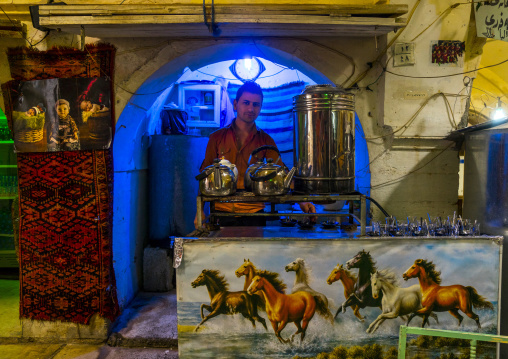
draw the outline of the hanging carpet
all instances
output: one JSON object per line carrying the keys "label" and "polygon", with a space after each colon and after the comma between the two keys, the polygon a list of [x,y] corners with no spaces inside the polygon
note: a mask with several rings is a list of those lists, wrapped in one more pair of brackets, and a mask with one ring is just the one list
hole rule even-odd
{"label": "hanging carpet", "polygon": [[[19,198],[20,224],[19,238],[20,260],[20,317],[41,320],[57,320],[88,324],[94,313],[113,321],[119,315],[112,255],[112,217],[113,180],[112,155],[110,150],[50,152],[40,153],[18,153]],[[57,78],[87,78],[105,76],[113,78],[114,47],[108,45],[86,46],[85,51],[57,48],[47,51],[38,51],[25,48],[9,49],[8,58],[13,82]],[[8,119],[12,108],[9,98],[9,89],[14,87],[11,82],[3,86]]]}

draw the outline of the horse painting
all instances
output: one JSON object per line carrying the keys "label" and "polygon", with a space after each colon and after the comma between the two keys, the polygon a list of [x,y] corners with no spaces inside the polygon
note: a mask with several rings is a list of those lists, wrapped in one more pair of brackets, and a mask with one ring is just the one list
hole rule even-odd
{"label": "horse painting", "polygon": [[334,324],[334,320],[333,316],[328,307],[328,301],[327,297],[323,294],[316,291],[309,286],[310,276],[311,272],[311,268],[306,264],[305,260],[301,258],[297,258],[296,260],[292,262],[285,266],[285,272],[295,271],[295,281],[292,289],[292,293],[303,291],[308,292],[313,295],[317,305],[316,310],[324,319],[330,320],[332,324]]}
{"label": "horse painting", "polygon": [[[266,312],[274,330],[276,336],[281,343],[287,343],[294,338],[297,334],[301,333],[300,343],[303,341],[309,322],[314,315],[316,308],[316,303],[314,297],[310,293],[303,291],[298,292],[287,295],[279,292],[272,286],[268,280],[260,276],[255,276],[252,281],[247,291],[251,295],[257,292],[261,292],[265,298],[266,308]],[[290,340],[283,339],[280,334],[281,332],[289,322],[294,322],[298,330],[292,335]]]}
{"label": "horse painting", "polygon": [[[267,329],[265,319],[259,316],[257,312],[257,307],[252,296],[245,291],[233,292],[228,291],[228,284],[225,279],[218,270],[210,270],[204,269],[201,273],[190,285],[194,288],[201,286],[206,286],[210,299],[210,305],[205,304],[201,304],[200,311],[202,320],[195,328],[196,333],[203,323],[212,318],[221,314],[230,315],[240,313],[251,322],[255,328],[255,320],[262,324],[265,329]],[[205,318],[203,309],[207,309],[210,312]]]}
{"label": "horse painting", "polygon": [[[354,292],[354,288],[357,278],[354,274],[347,270],[343,268],[343,264],[338,264],[332,271],[327,279],[327,283],[330,285],[335,282],[340,280],[342,282],[344,289],[344,296],[346,299]],[[362,322],[364,322],[364,317],[360,314],[358,305],[354,304],[356,305],[351,305],[355,316]]]}
{"label": "horse painting", "polygon": [[422,328],[428,320],[429,314],[433,311],[438,312],[447,311],[458,320],[459,327],[463,319],[458,311],[460,310],[468,316],[476,321],[478,328],[481,328],[479,316],[472,311],[472,307],[477,308],[487,308],[493,310],[493,305],[483,297],[479,295],[474,287],[458,285],[440,286],[441,281],[440,272],[436,270],[433,262],[422,259],[417,259],[414,263],[403,275],[404,281],[413,278],[418,278],[423,296],[422,299],[422,308],[409,316],[408,323],[415,315],[422,314],[424,317]]}
{"label": "horse painting", "polygon": [[[235,271],[235,275],[239,278],[242,276],[245,276],[244,291],[246,291],[250,285],[253,278],[257,275],[262,277],[268,280],[277,291],[284,294],[286,289],[286,284],[284,284],[280,278],[278,273],[265,270],[257,270],[253,263],[248,259],[244,259],[244,263]],[[259,294],[255,295],[260,299],[256,301],[258,308],[264,310],[265,304],[264,297]]]}
{"label": "horse painting", "polygon": [[344,313],[348,306],[356,305],[360,308],[371,307],[377,307],[381,308],[382,295],[380,295],[376,298],[373,298],[371,285],[370,281],[370,277],[377,269],[373,260],[369,252],[362,250],[356,254],[353,258],[346,262],[346,269],[357,268],[359,269],[357,281],[354,288],[354,292],[350,295],[337,311],[334,317],[336,317],[341,309]]}
{"label": "horse painting", "polygon": [[[382,313],[368,326],[367,333],[374,333],[386,319],[394,319],[400,316],[404,316],[412,313],[421,308],[422,293],[418,284],[407,288],[401,288],[393,272],[386,270],[377,271],[371,275],[372,297],[377,298],[382,292]],[[432,313],[430,315],[438,322],[436,314]]]}

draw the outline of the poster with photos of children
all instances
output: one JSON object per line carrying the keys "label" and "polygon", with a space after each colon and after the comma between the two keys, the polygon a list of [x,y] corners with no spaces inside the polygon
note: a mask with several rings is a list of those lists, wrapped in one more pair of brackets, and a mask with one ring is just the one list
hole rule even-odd
{"label": "poster with photos of children", "polygon": [[111,146],[113,129],[112,124],[110,79],[101,77],[91,78],[49,79],[20,82],[18,87],[12,90],[11,97],[13,101],[12,124],[15,152],[25,152],[71,151],[82,150],[105,149]]}

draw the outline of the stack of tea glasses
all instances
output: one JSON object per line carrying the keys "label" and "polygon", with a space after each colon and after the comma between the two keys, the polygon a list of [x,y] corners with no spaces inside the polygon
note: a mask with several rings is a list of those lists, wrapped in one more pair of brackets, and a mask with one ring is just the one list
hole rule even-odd
{"label": "stack of tea glasses", "polygon": [[413,236],[418,237],[424,236],[428,237],[457,236],[478,236],[481,234],[480,229],[480,223],[476,220],[463,219],[460,215],[458,217],[454,211],[453,217],[448,216],[445,220],[440,216],[432,218],[428,213],[427,218],[407,217],[406,221],[401,223],[397,221],[396,217],[386,217],[384,223],[372,221],[372,230],[366,234],[370,236],[385,236],[400,237],[404,236],[409,237]]}

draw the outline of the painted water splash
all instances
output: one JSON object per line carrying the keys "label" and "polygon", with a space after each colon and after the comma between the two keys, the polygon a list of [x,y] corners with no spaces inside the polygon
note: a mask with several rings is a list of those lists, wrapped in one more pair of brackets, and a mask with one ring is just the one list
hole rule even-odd
{"label": "painted water splash", "polygon": [[[215,358],[220,359],[234,359],[291,358],[297,355],[304,356],[314,356],[322,352],[331,352],[335,347],[340,345],[347,346],[372,344],[376,343],[386,348],[398,345],[398,330],[400,325],[405,323],[402,319],[385,321],[374,335],[365,332],[369,324],[380,314],[380,310],[376,308],[367,308],[362,310],[362,314],[367,318],[363,324],[353,315],[351,309],[339,314],[333,326],[317,315],[311,320],[304,341],[300,344],[299,337],[295,338],[294,343],[290,345],[282,344],[276,338],[270,324],[267,319],[268,332],[259,324],[254,329],[251,323],[240,315],[229,316],[223,315],[210,319],[198,333],[187,331],[179,331],[179,350],[181,359]],[[200,321],[199,307],[201,303],[178,302],[178,325],[193,329]],[[477,310],[482,322],[481,333],[495,334],[497,326],[497,303],[494,303],[495,311]],[[437,313],[439,320],[439,326],[430,318],[431,327],[452,330],[457,330],[456,320],[447,313]],[[476,324],[472,319],[465,317],[459,330],[477,332]],[[282,332],[282,337],[287,338],[297,330],[294,324],[290,322]],[[417,317],[410,323],[415,326],[421,326],[421,318]],[[439,356],[439,352],[434,353],[425,352],[430,357]],[[266,313],[261,311],[260,315],[266,318]]]}

